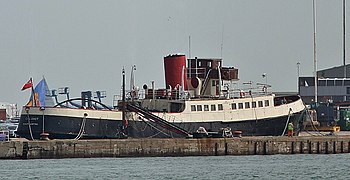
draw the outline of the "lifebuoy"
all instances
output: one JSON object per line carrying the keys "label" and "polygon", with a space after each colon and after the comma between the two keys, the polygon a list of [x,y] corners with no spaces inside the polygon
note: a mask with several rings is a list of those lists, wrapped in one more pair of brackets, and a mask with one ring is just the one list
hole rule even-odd
{"label": "lifebuoy", "polygon": [[167,93],[167,96],[170,97],[171,97],[172,94],[170,89]]}
{"label": "lifebuoy", "polygon": [[191,80],[191,84],[193,88],[197,88],[199,86],[199,82],[200,83],[198,78],[197,77],[193,77]]}
{"label": "lifebuoy", "polygon": [[246,96],[246,93],[245,92],[241,90],[240,92],[240,96],[241,98]]}
{"label": "lifebuoy", "polygon": [[136,97],[137,94],[136,91],[131,91],[130,94],[131,97]]}
{"label": "lifebuoy", "polygon": [[147,84],[144,84],[143,87],[144,90],[148,89],[148,88]]}

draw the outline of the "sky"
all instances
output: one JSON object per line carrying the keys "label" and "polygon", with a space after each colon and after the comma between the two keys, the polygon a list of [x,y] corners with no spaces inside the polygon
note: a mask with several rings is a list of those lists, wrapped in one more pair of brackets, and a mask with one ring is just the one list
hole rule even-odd
{"label": "sky", "polygon": [[[34,0],[30,1],[14,0],[0,0],[0,78],[2,86],[0,90],[0,102],[17,103],[20,107],[27,102],[30,95],[30,90],[21,91],[22,86],[32,77],[35,86],[44,76],[51,90],[69,86],[71,97],[79,97],[81,91],[92,90],[90,91],[103,90],[107,92],[107,97],[102,101],[107,104],[112,104],[113,94],[120,94],[122,79],[121,71],[124,66],[129,82],[132,65],[136,65],[135,78],[136,85],[150,84],[154,79],[156,87],[161,88],[165,87],[163,57],[169,54],[183,53],[188,57],[191,51],[191,57],[214,58],[223,58],[223,65],[238,68],[240,83],[251,81],[255,83],[265,82],[261,74],[266,73],[268,84],[272,85],[272,91],[297,91],[297,63],[300,62],[300,76],[313,76],[313,37],[312,0],[162,0],[74,0]],[[342,0],[316,0],[317,38],[317,70],[343,65],[343,55]],[[350,10],[350,2],[346,6],[346,11]],[[350,28],[349,17],[346,28]],[[65,100],[64,96],[59,96],[59,100]],[[348,53],[350,45],[345,49]],[[350,62],[347,56],[346,63]]]}

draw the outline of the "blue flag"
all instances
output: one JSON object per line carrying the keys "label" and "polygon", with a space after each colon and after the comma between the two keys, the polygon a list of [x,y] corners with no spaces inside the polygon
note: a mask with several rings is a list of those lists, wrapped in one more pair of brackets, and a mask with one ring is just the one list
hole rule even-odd
{"label": "blue flag", "polygon": [[[41,107],[45,107],[46,90],[46,84],[45,79],[42,79],[36,86],[33,93],[32,98],[31,96],[29,103],[28,101],[27,106],[34,106]],[[36,103],[33,103],[33,99],[34,97],[34,102]]]}

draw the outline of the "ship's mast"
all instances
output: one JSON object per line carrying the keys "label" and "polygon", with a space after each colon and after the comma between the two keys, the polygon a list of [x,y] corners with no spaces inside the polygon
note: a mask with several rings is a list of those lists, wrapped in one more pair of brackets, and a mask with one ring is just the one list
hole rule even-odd
{"label": "ship's mast", "polygon": [[128,132],[126,130],[127,126],[126,113],[126,103],[125,94],[126,96],[125,89],[125,70],[123,66],[122,73],[122,113],[123,129],[124,133]]}
{"label": "ship's mast", "polygon": [[[189,60],[188,64],[189,70],[189,77],[191,80],[192,76],[192,71],[191,67],[191,63]],[[191,59],[191,36],[189,36],[189,59]]]}
{"label": "ship's mast", "polygon": [[314,40],[314,73],[315,87],[314,85],[315,89],[315,101],[313,102],[317,103],[318,100],[317,99],[318,96],[317,91],[318,83],[317,85],[318,80],[317,75],[317,69],[316,52],[316,13],[315,0],[311,1],[313,2],[313,18]]}
{"label": "ship's mast", "polygon": [[343,57],[344,73],[344,78],[348,77],[347,76],[346,67],[346,32],[345,34],[346,30],[346,15],[345,0],[343,0]]}
{"label": "ship's mast", "polygon": [[221,45],[221,50],[220,48],[221,52],[220,51],[221,55],[220,53],[221,56],[221,60],[223,57],[223,49],[224,37],[223,39],[224,33],[224,24],[222,27],[222,32],[221,36],[222,34]]}

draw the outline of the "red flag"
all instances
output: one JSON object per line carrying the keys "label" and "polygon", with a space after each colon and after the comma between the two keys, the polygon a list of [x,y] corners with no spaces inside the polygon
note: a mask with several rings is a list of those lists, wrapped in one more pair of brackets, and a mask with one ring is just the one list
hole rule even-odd
{"label": "red flag", "polygon": [[24,90],[32,87],[33,86],[31,77],[28,82],[25,84],[24,85],[21,90],[23,91]]}

